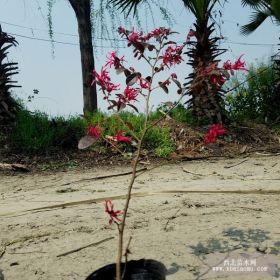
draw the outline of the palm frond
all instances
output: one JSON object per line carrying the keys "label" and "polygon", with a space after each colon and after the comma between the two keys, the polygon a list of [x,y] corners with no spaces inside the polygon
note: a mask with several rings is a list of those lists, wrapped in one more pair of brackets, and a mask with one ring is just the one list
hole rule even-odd
{"label": "palm frond", "polygon": [[191,0],[183,0],[184,6],[189,10],[196,16],[197,10],[196,12],[196,8],[195,1]]}
{"label": "palm frond", "polygon": [[242,26],[240,30],[242,35],[247,35],[255,31],[267,18],[271,16],[271,12],[269,11],[259,11],[261,10],[257,11],[252,14],[250,22],[247,24]]}
{"label": "palm frond", "polygon": [[109,0],[108,3],[113,4],[116,8],[121,10],[122,12],[126,12],[127,15],[131,13],[133,10],[133,14],[135,15],[136,9],[142,1],[143,2],[148,0]]}
{"label": "palm frond", "polygon": [[244,6],[250,6],[252,8],[261,8],[266,1],[262,0],[242,0],[241,2],[243,7]]}

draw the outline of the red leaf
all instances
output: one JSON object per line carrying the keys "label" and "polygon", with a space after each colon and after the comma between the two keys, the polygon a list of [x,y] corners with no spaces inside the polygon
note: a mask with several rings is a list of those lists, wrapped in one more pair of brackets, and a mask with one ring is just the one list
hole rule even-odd
{"label": "red leaf", "polygon": [[164,92],[168,94],[169,91],[167,87],[164,83],[160,82],[159,81],[159,85],[164,91]]}
{"label": "red leaf", "polygon": [[78,147],[78,149],[85,149],[89,147],[95,143],[98,139],[96,138],[94,138],[88,135],[87,135],[83,137],[79,140]]}
{"label": "red leaf", "polygon": [[135,106],[131,104],[126,104],[129,106],[134,109],[138,114],[139,112],[136,106]]}
{"label": "red leaf", "polygon": [[171,80],[179,87],[177,88],[181,89],[182,88],[181,84],[178,80],[174,79]]}
{"label": "red leaf", "polygon": [[137,72],[135,72],[133,73],[126,78],[126,83],[128,86],[132,86],[133,85],[137,82],[139,77],[139,73]]}

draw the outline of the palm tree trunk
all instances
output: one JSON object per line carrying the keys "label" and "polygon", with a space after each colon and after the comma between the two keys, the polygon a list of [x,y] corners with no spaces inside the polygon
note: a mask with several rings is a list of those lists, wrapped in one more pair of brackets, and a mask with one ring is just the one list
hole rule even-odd
{"label": "palm tree trunk", "polygon": [[210,24],[208,23],[209,17],[208,15],[204,20],[197,20],[195,24],[195,34],[196,40],[189,43],[193,46],[187,53],[190,59],[189,64],[193,67],[193,71],[187,78],[187,83],[185,84],[188,88],[188,94],[192,98],[187,102],[194,116],[199,119],[207,118],[212,122],[222,121],[224,117],[223,115],[222,94],[223,91],[219,85],[215,85],[206,80],[201,77],[201,73],[208,67],[214,63],[219,63],[220,60],[215,59],[220,55],[227,50],[217,48],[217,42],[221,39],[217,37],[210,38],[214,30],[214,23]]}
{"label": "palm tree trunk", "polygon": [[91,86],[92,77],[91,74],[94,67],[94,61],[92,39],[92,28],[91,24],[90,13],[91,9],[90,0],[69,0],[70,3],[75,12],[78,24],[79,39],[81,58],[82,73],[83,87],[83,101],[84,105],[83,109],[84,113],[89,112],[93,112],[97,110],[97,96],[96,85]]}

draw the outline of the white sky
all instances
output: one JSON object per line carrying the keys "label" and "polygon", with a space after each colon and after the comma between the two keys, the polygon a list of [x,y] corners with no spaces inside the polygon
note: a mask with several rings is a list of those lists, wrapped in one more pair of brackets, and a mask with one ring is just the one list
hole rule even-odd
{"label": "white sky", "polygon": [[[54,10],[53,17],[54,32],[67,33],[75,36],[64,35],[55,33],[54,40],[71,43],[76,45],[55,44],[55,58],[52,58],[50,42],[36,40],[15,36],[20,45],[10,51],[9,59],[19,63],[20,74],[16,78],[23,87],[15,91],[16,95],[27,102],[27,97],[33,93],[33,89],[39,89],[39,95],[27,106],[32,110],[40,110],[52,115],[73,115],[82,113],[82,90],[80,56],[78,43],[76,19],[74,13],[66,0],[57,0]],[[247,64],[259,61],[267,61],[272,54],[276,52],[279,34],[279,27],[275,26],[268,20],[254,33],[247,37],[241,36],[237,24],[241,25],[247,23],[250,13],[249,9],[241,7],[240,0],[234,0],[225,6],[223,18],[222,35],[228,39],[220,46],[230,49],[222,58],[233,60],[243,54]],[[45,0],[0,0],[0,23],[5,32],[36,38],[48,39],[47,10]],[[177,38],[181,41],[185,39],[186,35],[194,20],[190,14],[183,6],[181,0],[168,1],[168,8],[176,20],[176,24],[171,28],[180,33]],[[104,48],[100,49],[101,41],[93,42],[98,52],[96,56],[96,69],[99,70],[106,60],[106,52],[113,50],[107,41],[103,42]],[[162,102],[176,100],[176,94],[167,95],[162,92],[155,94],[152,102],[155,107]],[[181,82],[188,75],[190,68],[183,63],[171,72],[177,72]],[[119,55],[124,54],[127,61],[131,61],[131,50],[126,48],[119,48]],[[155,7],[155,15],[156,27],[168,25],[161,20],[161,16]],[[99,108],[106,111],[106,107],[100,95],[99,102]],[[143,61],[139,66],[140,71],[146,71],[146,66]],[[145,21],[144,12],[139,17]],[[149,20],[151,29],[153,28],[152,21]],[[118,80],[117,84],[124,80]],[[109,16],[106,20],[110,20]]]}

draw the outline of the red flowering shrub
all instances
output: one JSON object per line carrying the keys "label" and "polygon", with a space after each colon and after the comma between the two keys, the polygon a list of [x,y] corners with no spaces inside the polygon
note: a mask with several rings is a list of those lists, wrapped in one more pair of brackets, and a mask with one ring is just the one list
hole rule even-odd
{"label": "red flowering shrub", "polygon": [[223,128],[222,124],[218,123],[209,127],[208,132],[204,137],[204,144],[208,145],[207,144],[216,142],[218,137],[227,133],[227,131]]}
{"label": "red flowering shrub", "polygon": [[[173,82],[178,88],[178,93],[182,94],[185,89],[177,79],[177,75],[173,73],[163,81],[159,81],[157,86],[152,87],[154,76],[158,73],[164,70],[181,63],[183,60],[182,55],[183,49],[188,42],[178,45],[172,41],[168,41],[168,37],[172,34],[171,30],[163,27],[157,28],[146,34],[133,30],[131,31],[119,26],[118,33],[127,40],[129,46],[133,47],[134,57],[139,59],[144,58],[152,69],[151,76],[143,77],[141,73],[136,71],[134,67],[125,67],[126,62],[124,56],[118,56],[115,51],[110,52],[106,55],[107,59],[104,65],[101,69],[100,73],[94,70],[92,74],[93,78],[92,84],[96,83],[100,88],[103,94],[103,99],[107,101],[109,110],[121,111],[128,106],[137,112],[138,110],[135,104],[142,95],[148,103],[152,91],[157,88],[162,88],[167,94],[169,91],[168,86]],[[116,131],[115,136],[106,135],[102,135],[98,126],[89,126],[87,136],[81,139],[79,144],[79,148],[85,148],[90,146],[90,143],[94,144],[98,138],[102,138],[116,147],[116,142],[132,143],[131,138],[123,135],[123,131]],[[115,70],[117,74],[123,73],[125,77],[126,87],[122,90],[120,84],[113,83],[110,74],[110,70]],[[194,34],[190,32],[187,37],[187,41]],[[146,51],[153,54],[146,57]],[[153,40],[152,44],[149,40]],[[128,130],[132,129],[129,126]],[[156,40],[156,46],[154,42]]]}

